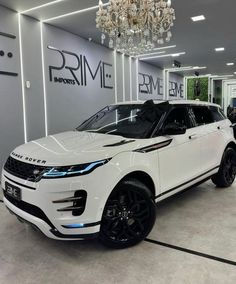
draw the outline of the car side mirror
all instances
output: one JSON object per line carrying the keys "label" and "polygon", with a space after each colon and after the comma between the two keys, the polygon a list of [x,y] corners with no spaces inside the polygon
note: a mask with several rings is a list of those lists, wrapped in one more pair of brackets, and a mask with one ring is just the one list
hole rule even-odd
{"label": "car side mirror", "polygon": [[164,127],[163,131],[163,135],[181,135],[186,133],[187,127],[178,123],[172,122],[174,123],[169,123]]}

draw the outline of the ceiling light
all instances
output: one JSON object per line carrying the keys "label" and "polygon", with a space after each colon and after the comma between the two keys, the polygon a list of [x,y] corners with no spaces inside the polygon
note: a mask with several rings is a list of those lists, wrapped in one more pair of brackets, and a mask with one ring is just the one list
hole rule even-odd
{"label": "ceiling light", "polygon": [[226,80],[230,78],[228,77],[234,77],[234,75],[212,75],[211,78],[216,78],[216,80]]}
{"label": "ceiling light", "polygon": [[[175,45],[171,45],[173,46],[168,46],[156,48],[153,49],[151,53],[145,53],[137,54],[139,55],[135,57],[139,57],[144,56],[155,55],[165,53],[167,52],[165,51],[161,51],[164,49],[169,49],[174,48],[177,46]],[[158,52],[159,51],[161,52]]]}
{"label": "ceiling light", "polygon": [[180,53],[175,53],[177,54],[173,54],[170,56],[175,57],[179,57],[180,55]]}
{"label": "ceiling light", "polygon": [[204,15],[199,15],[201,16],[197,16],[191,17],[191,18],[193,22],[202,21],[206,19]]}
{"label": "ceiling light", "polygon": [[196,66],[195,66],[194,65],[193,70],[206,69],[208,67],[204,66],[202,67]]}
{"label": "ceiling light", "polygon": [[156,48],[155,47],[152,51],[160,50],[167,49],[175,48],[176,46],[177,45],[173,45],[169,46],[162,47]]}
{"label": "ceiling light", "polygon": [[173,71],[174,69],[174,72],[188,71],[193,70],[199,70],[208,68],[204,66],[203,67],[195,66],[194,67],[192,66],[187,66],[185,67],[178,68],[176,69],[177,68],[168,69],[166,70]]}
{"label": "ceiling light", "polygon": [[19,43],[20,61],[21,79],[21,89],[22,93],[23,109],[23,116],[24,134],[24,139],[26,144],[28,141],[27,125],[26,108],[26,98],[24,84],[24,79],[25,81],[24,74],[24,68],[23,63],[24,65],[23,50],[22,31],[21,21],[22,17],[20,13],[18,13],[18,23],[19,39]]}
{"label": "ceiling light", "polygon": [[236,75],[236,72],[233,73]]}
{"label": "ceiling light", "polygon": [[145,56],[150,56],[155,55],[164,54],[167,52],[165,51],[161,51],[159,52],[155,52],[151,53],[141,54],[135,57],[137,57],[137,58]]}
{"label": "ceiling light", "polygon": [[[173,72],[180,72],[187,71],[192,69],[192,66],[183,66],[185,67],[173,68],[169,68],[165,69],[166,71]],[[174,66],[174,65],[175,64],[171,65]]]}
{"label": "ceiling light", "polygon": [[[177,55],[175,54],[164,54],[166,55],[161,55],[146,57],[141,57],[138,59],[143,60],[154,59],[158,58],[171,57],[174,55]],[[178,53],[178,55],[184,55],[187,53],[185,52],[182,52]]]}
{"label": "ceiling light", "polygon": [[215,51],[218,52],[224,51],[226,49],[223,47],[218,47],[220,48],[215,48]]}
{"label": "ceiling light", "polygon": [[233,63],[228,63],[225,65],[229,66],[233,66],[235,64]]}
{"label": "ceiling light", "polygon": [[123,53],[134,56],[147,51],[152,51],[158,43],[160,45],[170,41],[172,35],[170,30],[174,23],[175,17],[175,12],[171,5],[171,0],[157,0],[153,1],[141,0],[137,1],[117,0],[109,0],[108,7],[104,9],[103,2],[99,0],[99,10],[96,16],[96,27],[102,32],[101,39],[101,43],[104,44],[107,35],[109,39],[109,47],[114,48]]}
{"label": "ceiling light", "polygon": [[[97,6],[94,6],[80,10],[75,11],[68,13],[58,16],[46,19],[41,22],[47,22],[52,21],[66,17],[82,13],[91,11],[95,10],[99,8],[99,5],[95,5]],[[104,6],[104,7],[108,5],[110,3],[106,3],[102,5]]]}
{"label": "ceiling light", "polygon": [[56,0],[54,1],[40,5],[29,9],[25,10],[19,13],[23,14],[36,10],[47,7],[48,6],[56,4],[60,2],[64,1],[66,0]]}

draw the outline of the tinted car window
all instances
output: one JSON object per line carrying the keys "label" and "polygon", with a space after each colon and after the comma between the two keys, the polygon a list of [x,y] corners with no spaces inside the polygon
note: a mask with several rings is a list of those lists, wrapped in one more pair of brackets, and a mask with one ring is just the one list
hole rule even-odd
{"label": "tinted car window", "polygon": [[213,117],[213,120],[216,122],[221,121],[227,118],[225,118],[225,117],[220,110],[220,108],[216,107],[210,107],[211,112]]}
{"label": "tinted car window", "polygon": [[214,122],[213,117],[209,108],[208,107],[192,106],[192,109],[194,116],[197,127],[198,126],[209,124]]}
{"label": "tinted car window", "polygon": [[189,118],[188,120],[187,116],[187,112],[186,108],[182,107],[178,107],[174,109],[173,109],[168,116],[165,122],[165,126],[166,125],[170,123],[176,123],[188,127],[186,128],[190,128]]}
{"label": "tinted car window", "polygon": [[117,105],[109,106],[105,108],[90,118],[77,128],[78,131],[84,131],[105,134],[113,135],[117,135],[129,138],[144,138],[148,137],[160,120],[165,114],[170,106],[165,103],[155,104],[149,101],[139,105],[132,104],[130,105]]}

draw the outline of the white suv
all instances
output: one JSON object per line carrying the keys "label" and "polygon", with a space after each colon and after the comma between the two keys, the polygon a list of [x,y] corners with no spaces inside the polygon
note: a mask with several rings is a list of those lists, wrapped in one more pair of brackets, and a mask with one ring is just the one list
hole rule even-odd
{"label": "white suv", "polygon": [[227,119],[218,105],[199,102],[183,101],[161,102],[148,101],[144,103],[138,102],[107,106],[82,124],[74,131],[57,134],[20,146],[12,152],[5,165],[2,174],[2,184],[4,195],[4,202],[7,208],[17,216],[19,220],[29,223],[49,237],[62,240],[88,239],[98,236],[103,243],[109,246],[120,248],[131,246],[143,240],[149,233],[154,225],[156,214],[156,203],[178,192],[211,178],[216,185],[222,187],[228,187],[233,183],[236,173],[236,145],[231,122]]}

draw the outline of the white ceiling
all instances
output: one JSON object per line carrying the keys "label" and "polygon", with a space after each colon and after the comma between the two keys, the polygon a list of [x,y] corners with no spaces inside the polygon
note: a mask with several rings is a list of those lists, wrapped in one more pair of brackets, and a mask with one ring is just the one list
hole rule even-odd
{"label": "white ceiling", "polygon": [[[176,11],[176,18],[175,25],[172,29],[173,37],[171,41],[168,45],[176,45],[176,48],[167,50],[166,53],[174,53],[186,51],[186,55],[183,55],[175,59],[181,62],[183,66],[207,66],[208,68],[200,71],[200,74],[226,75],[236,73],[236,34],[235,30],[236,24],[236,19],[235,15],[236,7],[236,0],[172,0],[172,4]],[[91,38],[96,42],[100,43],[100,32],[96,29],[95,22],[95,18],[96,10],[94,10],[65,17],[51,21],[49,23],[63,29],[86,38]],[[98,0],[64,0],[50,6],[45,7],[26,13],[28,15],[40,20],[43,20],[86,8],[93,6],[98,5]],[[42,0],[0,0],[1,4],[17,11],[22,11],[54,1]],[[147,60],[147,62],[165,68],[172,68],[173,57],[159,58]],[[207,21],[193,23],[189,17],[204,14]],[[214,50],[215,47],[221,47],[225,47],[225,52],[217,53]],[[235,66],[225,66],[229,62],[235,62]],[[194,71],[184,73],[191,76]]]}

